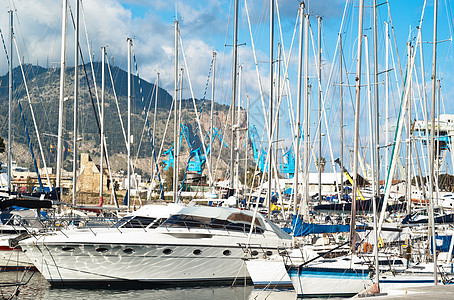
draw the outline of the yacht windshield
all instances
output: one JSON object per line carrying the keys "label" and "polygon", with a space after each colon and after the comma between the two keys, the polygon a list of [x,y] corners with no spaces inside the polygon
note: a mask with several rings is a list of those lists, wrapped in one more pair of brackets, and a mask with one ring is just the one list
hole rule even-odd
{"label": "yacht windshield", "polygon": [[162,222],[162,219],[158,218],[145,217],[139,216],[129,216],[123,218],[117,222],[114,226],[120,228],[155,228],[159,226]]}
{"label": "yacht windshield", "polygon": [[[187,229],[195,228],[214,229],[230,231],[239,231],[248,233],[250,229],[252,218],[250,220],[238,216],[230,217],[226,220],[192,215],[177,214],[173,215],[162,224],[166,227],[183,228],[189,228]],[[265,230],[261,227],[259,222],[255,222],[255,226],[254,228],[256,233],[263,233]]]}

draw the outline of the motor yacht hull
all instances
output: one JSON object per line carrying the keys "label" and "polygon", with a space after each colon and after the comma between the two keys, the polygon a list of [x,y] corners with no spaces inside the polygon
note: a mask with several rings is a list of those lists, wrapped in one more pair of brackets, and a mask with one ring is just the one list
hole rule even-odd
{"label": "motor yacht hull", "polygon": [[[235,234],[219,236],[194,232],[189,235],[183,232],[170,234],[166,233],[145,232],[141,235],[133,234],[128,238],[128,234],[119,234],[114,239],[114,235],[102,234],[93,237],[93,241],[71,241],[70,235],[67,242],[57,242],[55,237],[42,237],[38,239],[31,239],[21,242],[21,246],[30,260],[48,281],[53,285],[80,284],[107,282],[176,284],[174,283],[203,284],[211,282],[230,282],[250,279],[244,259],[276,254],[280,245],[270,243],[266,245],[267,239],[263,237],[251,239],[251,245],[246,254],[244,244],[247,240],[247,234]],[[101,242],[105,240],[121,240],[121,242],[115,243]],[[147,240],[160,242],[146,242]]]}

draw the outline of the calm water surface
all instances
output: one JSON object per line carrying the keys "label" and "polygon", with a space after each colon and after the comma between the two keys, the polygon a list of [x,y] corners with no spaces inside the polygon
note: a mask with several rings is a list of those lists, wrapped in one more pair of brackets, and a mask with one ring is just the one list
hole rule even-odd
{"label": "calm water surface", "polygon": [[26,282],[30,278],[28,283],[24,286],[20,287],[19,292],[13,299],[70,299],[74,300],[85,299],[103,299],[107,300],[122,299],[130,299],[134,300],[145,299],[173,299],[219,300],[242,299],[295,299],[296,297],[294,292],[285,291],[265,292],[253,288],[253,286],[237,286],[233,287],[229,286],[215,287],[185,287],[142,289],[120,289],[112,288],[94,289],[72,288],[51,288],[47,281],[43,278],[39,272],[35,272],[30,279],[31,272],[28,272],[24,277],[24,272],[0,272],[0,282],[2,285],[0,299],[9,299],[15,290],[15,287],[3,287],[6,282],[16,282],[23,278]]}

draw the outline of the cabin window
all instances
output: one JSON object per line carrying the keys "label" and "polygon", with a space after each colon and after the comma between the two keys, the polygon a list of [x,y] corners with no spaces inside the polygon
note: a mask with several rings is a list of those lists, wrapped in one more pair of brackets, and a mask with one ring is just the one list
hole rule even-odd
{"label": "cabin window", "polygon": [[72,252],[76,250],[75,249],[74,247],[64,247],[63,246],[62,251],[68,252]]}
{"label": "cabin window", "polygon": [[394,265],[403,265],[403,261],[399,259],[395,259],[397,260],[383,260],[379,261],[379,265],[385,265],[383,266]]}
{"label": "cabin window", "polygon": [[168,255],[172,254],[173,252],[173,250],[171,249],[165,249],[164,251],[163,249],[163,254]]}
{"label": "cabin window", "polygon": [[230,256],[231,255],[231,251],[229,250],[224,250],[223,253],[224,256]]}
{"label": "cabin window", "polygon": [[101,247],[99,248],[98,248],[95,250],[99,253],[105,253],[109,250],[107,248]]}
{"label": "cabin window", "polygon": [[199,249],[197,249],[193,251],[193,254],[195,255],[199,255],[203,252]]}
{"label": "cabin window", "polygon": [[126,254],[131,254],[135,252],[135,250],[131,248],[127,248],[122,251]]}

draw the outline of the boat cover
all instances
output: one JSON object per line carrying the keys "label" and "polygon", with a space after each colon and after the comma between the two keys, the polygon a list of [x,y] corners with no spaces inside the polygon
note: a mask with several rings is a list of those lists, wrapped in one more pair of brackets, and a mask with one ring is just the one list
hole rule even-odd
{"label": "boat cover", "polygon": [[[299,216],[293,216],[292,228],[283,228],[284,231],[295,236],[305,236],[311,234],[325,233],[348,232],[350,231],[350,225],[333,225],[308,223],[304,222]],[[294,230],[291,229],[294,228]]]}

